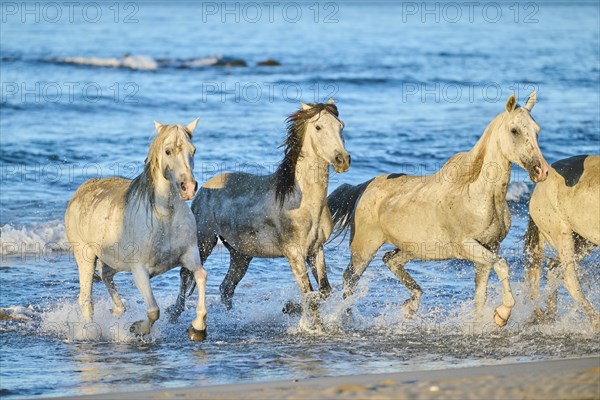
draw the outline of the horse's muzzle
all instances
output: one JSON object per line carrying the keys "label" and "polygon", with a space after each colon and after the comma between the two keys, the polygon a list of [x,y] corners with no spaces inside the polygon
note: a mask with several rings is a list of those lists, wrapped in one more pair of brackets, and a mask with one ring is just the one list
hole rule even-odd
{"label": "horse's muzzle", "polygon": [[351,155],[346,152],[342,153],[338,153],[335,158],[335,161],[333,165],[335,172],[340,173],[348,171],[350,167],[351,161]]}
{"label": "horse's muzzle", "polygon": [[179,187],[179,192],[181,200],[192,200],[197,190],[198,184],[196,180],[192,179],[191,181],[186,182],[184,181],[180,182]]}
{"label": "horse's muzzle", "polygon": [[548,175],[549,166],[543,157],[541,160],[537,160],[529,165],[527,169],[530,178],[532,182],[537,183],[545,181]]}

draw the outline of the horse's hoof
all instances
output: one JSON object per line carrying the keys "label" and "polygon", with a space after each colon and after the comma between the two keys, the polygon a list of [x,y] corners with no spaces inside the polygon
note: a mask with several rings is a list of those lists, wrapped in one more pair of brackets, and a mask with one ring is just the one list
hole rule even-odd
{"label": "horse's hoof", "polygon": [[411,319],[417,314],[418,304],[416,307],[410,298],[409,300],[405,301],[403,305],[402,306],[402,310],[405,318],[407,319]]}
{"label": "horse's hoof", "polygon": [[225,307],[227,311],[231,310],[233,308],[233,304],[232,299],[233,298],[222,295],[221,296],[221,301],[222,303]]}
{"label": "horse's hoof", "polygon": [[525,324],[530,325],[547,324],[555,322],[555,315],[539,308],[536,308],[532,314],[525,320]]}
{"label": "horse's hoof", "polygon": [[203,341],[206,339],[207,335],[206,329],[202,330],[197,330],[192,326],[190,326],[187,331],[188,336],[190,340],[197,342]]}
{"label": "horse's hoof", "polygon": [[320,288],[319,291],[319,295],[320,299],[324,300],[328,298],[331,294],[332,289],[331,288],[330,286],[325,286],[327,287]]}
{"label": "horse's hoof", "polygon": [[505,318],[501,317],[497,310],[495,310],[494,315],[494,320],[497,326],[499,327],[503,327],[507,324],[508,318],[504,319]]}
{"label": "horse's hoof", "polygon": [[126,311],[124,307],[122,308],[118,308],[110,309],[112,315],[116,318],[120,318],[122,314]]}
{"label": "horse's hoof", "polygon": [[129,331],[138,337],[144,336],[150,334],[150,330],[148,329],[143,328],[142,325],[145,322],[141,320],[133,323],[130,327]]}
{"label": "horse's hoof", "polygon": [[172,323],[176,323],[179,317],[183,311],[183,308],[174,304],[168,307],[167,306],[166,312],[169,316],[169,322]]}
{"label": "horse's hoof", "polygon": [[302,306],[300,303],[296,303],[291,301],[288,301],[284,306],[282,310],[283,313],[288,315],[301,314],[303,310]]}

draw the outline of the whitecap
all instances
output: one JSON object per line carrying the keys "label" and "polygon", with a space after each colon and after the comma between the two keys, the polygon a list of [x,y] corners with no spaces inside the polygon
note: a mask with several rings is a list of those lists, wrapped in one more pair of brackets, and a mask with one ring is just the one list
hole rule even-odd
{"label": "whitecap", "polygon": [[34,224],[17,228],[9,224],[0,227],[0,255],[5,256],[9,255],[30,254],[42,254],[51,253],[57,251],[68,251],[70,247],[66,234],[65,227],[62,221],[55,220],[48,222]]}

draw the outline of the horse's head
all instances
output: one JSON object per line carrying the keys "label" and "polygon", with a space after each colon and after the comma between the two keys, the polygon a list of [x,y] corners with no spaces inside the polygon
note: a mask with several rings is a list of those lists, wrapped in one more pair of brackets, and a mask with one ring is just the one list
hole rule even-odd
{"label": "horse's head", "polygon": [[154,122],[158,134],[155,140],[159,145],[154,150],[154,156],[156,161],[162,175],[173,187],[176,192],[178,192],[181,200],[191,200],[196,192],[198,184],[193,175],[194,159],[195,148],[191,142],[192,135],[197,124],[198,118],[186,126],[180,125],[163,125],[155,120]]}
{"label": "horse's head", "polygon": [[536,102],[536,93],[534,90],[529,97],[524,107],[518,106],[515,95],[510,96],[506,104],[506,114],[502,124],[499,128],[500,146],[501,150],[506,158],[512,162],[518,165],[528,172],[530,179],[534,182],[539,182],[543,181],[547,178],[548,170],[548,165],[542,154],[538,144],[538,136],[540,131],[540,127],[532,117],[530,113]]}
{"label": "horse's head", "polygon": [[337,116],[337,109],[332,98],[325,104],[307,104],[301,103],[302,111],[313,111],[315,107],[320,108],[306,123],[306,127],[304,141],[311,146],[317,156],[333,166],[336,172],[346,172],[350,166],[351,158],[345,147],[344,140],[342,134],[344,123]]}

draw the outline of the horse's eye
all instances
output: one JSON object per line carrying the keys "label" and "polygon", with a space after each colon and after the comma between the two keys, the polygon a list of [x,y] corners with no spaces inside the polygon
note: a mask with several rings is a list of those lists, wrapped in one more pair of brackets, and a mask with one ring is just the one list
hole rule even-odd
{"label": "horse's eye", "polygon": [[165,152],[167,156],[170,156],[171,154],[171,150],[169,149],[168,148]]}
{"label": "horse's eye", "polygon": [[519,131],[515,128],[512,128],[511,131],[512,134],[516,135],[518,132]]}
{"label": "horse's eye", "polygon": [[321,126],[320,125],[316,125],[316,130],[321,130]]}

